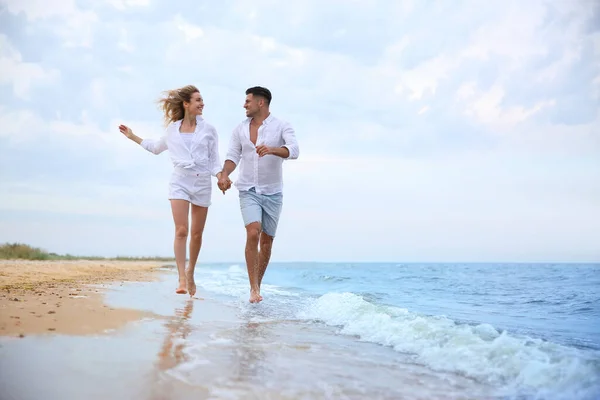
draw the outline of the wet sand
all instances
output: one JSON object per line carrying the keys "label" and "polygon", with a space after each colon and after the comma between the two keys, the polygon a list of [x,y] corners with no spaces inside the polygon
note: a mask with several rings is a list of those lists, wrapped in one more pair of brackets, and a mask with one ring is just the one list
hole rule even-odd
{"label": "wet sand", "polygon": [[268,305],[248,305],[247,299],[227,299],[208,293],[199,285],[203,301],[173,294],[174,272],[165,272],[158,280],[118,284],[105,292],[105,305],[116,310],[127,307],[153,316],[132,321],[109,334],[87,336],[58,334],[46,335],[31,335],[23,338],[7,337],[0,339],[0,384],[8,398],[31,399],[43,398],[82,399],[339,399],[488,399],[489,388],[464,377],[436,372],[412,363],[409,355],[403,355],[382,346],[361,342],[350,336],[338,335],[334,328],[312,322],[274,318]]}
{"label": "wet sand", "polygon": [[0,335],[23,337],[27,335],[46,333],[83,334],[95,334],[117,329],[141,318],[154,316],[154,314],[126,307],[116,308],[104,305],[104,292],[112,285],[132,281],[150,281],[157,278],[157,272],[164,263],[156,262],[114,261],[88,261],[84,260],[52,261],[0,260]]}

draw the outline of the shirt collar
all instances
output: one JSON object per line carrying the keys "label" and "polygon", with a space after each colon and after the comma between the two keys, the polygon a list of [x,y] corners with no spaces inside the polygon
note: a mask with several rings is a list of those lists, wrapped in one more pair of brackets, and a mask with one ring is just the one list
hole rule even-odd
{"label": "shirt collar", "polygon": [[[195,132],[197,131],[200,125],[200,123],[204,121],[204,119],[201,115],[197,115],[196,118],[197,126],[196,124]],[[174,129],[175,127],[178,132],[182,123],[183,119],[181,119],[176,121],[173,123]]]}
{"label": "shirt collar", "polygon": [[264,123],[265,125],[269,123],[273,120],[273,116],[272,113],[269,113],[268,117],[263,121],[263,125]]}
{"label": "shirt collar", "polygon": [[[267,118],[264,120],[262,125],[268,125],[274,118],[272,113],[270,112]],[[247,117],[246,121],[247,121],[248,124],[250,124],[252,120],[252,117]]]}

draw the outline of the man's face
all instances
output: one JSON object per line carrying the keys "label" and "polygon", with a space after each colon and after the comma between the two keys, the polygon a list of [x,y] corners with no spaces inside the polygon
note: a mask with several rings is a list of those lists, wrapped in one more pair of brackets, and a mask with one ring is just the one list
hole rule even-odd
{"label": "man's face", "polygon": [[248,94],[245,100],[244,107],[246,110],[246,116],[249,117],[253,117],[257,115],[264,101],[264,100],[259,97],[254,97],[254,95],[252,94]]}

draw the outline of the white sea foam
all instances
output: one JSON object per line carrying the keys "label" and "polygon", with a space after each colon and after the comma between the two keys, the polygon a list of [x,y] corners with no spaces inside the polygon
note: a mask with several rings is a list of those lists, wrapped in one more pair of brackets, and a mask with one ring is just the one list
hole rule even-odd
{"label": "white sea foam", "polygon": [[317,299],[299,313],[299,317],[319,320],[329,325],[339,326],[342,334],[357,335],[362,340],[392,347],[399,352],[411,354],[416,362],[427,366],[435,370],[458,373],[501,388],[502,395],[509,396],[518,394],[542,398],[596,399],[600,391],[600,356],[598,352],[580,350],[545,341],[498,332],[493,326],[487,324],[473,325],[459,324],[448,318],[418,315],[401,308],[377,306],[352,293],[329,293]]}
{"label": "white sea foam", "polygon": [[[197,282],[210,291],[220,294],[236,297],[241,297],[246,298],[249,294],[249,283],[246,269],[235,264],[224,270],[217,270],[207,269],[198,271]],[[261,289],[262,295],[274,295],[292,297],[300,296],[296,293],[284,290],[277,286],[263,283]]]}
{"label": "white sea foam", "polygon": [[231,345],[236,343],[233,340],[225,338],[214,338],[209,342],[211,346],[212,345]]}

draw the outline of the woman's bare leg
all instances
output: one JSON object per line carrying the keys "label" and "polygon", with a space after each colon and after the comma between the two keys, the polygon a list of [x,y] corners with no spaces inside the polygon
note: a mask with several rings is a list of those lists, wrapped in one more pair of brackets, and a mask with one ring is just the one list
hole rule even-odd
{"label": "woman's bare leg", "polygon": [[192,204],[192,210],[191,235],[189,247],[189,262],[187,272],[186,270],[187,288],[190,296],[194,296],[196,292],[196,287],[194,277],[195,268],[201,247],[202,243],[202,237],[207,217],[208,207],[203,207]]}
{"label": "woman's bare leg", "polygon": [[185,264],[186,260],[186,245],[188,234],[188,224],[189,202],[185,200],[171,200],[171,205],[175,228],[174,250],[179,279],[179,284],[176,293],[179,294],[183,294],[187,293],[186,286]]}

